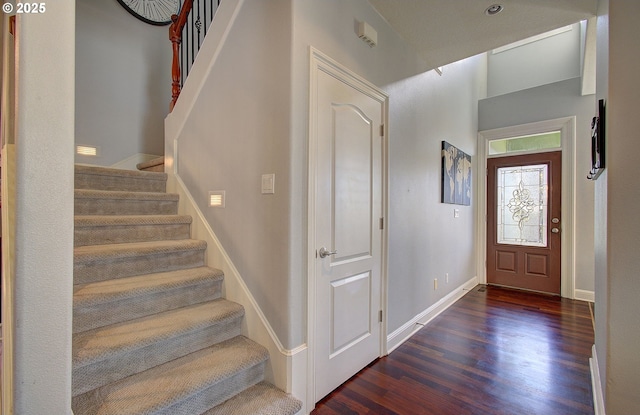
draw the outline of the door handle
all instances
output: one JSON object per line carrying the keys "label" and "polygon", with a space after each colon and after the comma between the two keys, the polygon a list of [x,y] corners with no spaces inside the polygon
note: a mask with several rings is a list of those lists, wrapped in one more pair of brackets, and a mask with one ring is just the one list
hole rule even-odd
{"label": "door handle", "polygon": [[554,227],[554,228],[551,229],[551,232],[556,234],[560,232],[559,228]]}
{"label": "door handle", "polygon": [[337,250],[332,251],[328,251],[325,247],[321,247],[319,251],[319,254],[320,258],[324,258],[331,255],[335,255],[337,254]]}

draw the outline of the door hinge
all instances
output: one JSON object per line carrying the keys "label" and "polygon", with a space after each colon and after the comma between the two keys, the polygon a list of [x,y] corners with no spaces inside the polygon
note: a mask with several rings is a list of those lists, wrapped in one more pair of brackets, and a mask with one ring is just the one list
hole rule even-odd
{"label": "door hinge", "polygon": [[384,229],[384,217],[381,217],[379,220],[379,229],[382,230]]}
{"label": "door hinge", "polygon": [[384,124],[381,124],[380,127],[380,136],[383,137],[384,137],[385,133],[385,128]]}
{"label": "door hinge", "polygon": [[379,322],[382,323],[383,321],[383,310],[379,310]]}

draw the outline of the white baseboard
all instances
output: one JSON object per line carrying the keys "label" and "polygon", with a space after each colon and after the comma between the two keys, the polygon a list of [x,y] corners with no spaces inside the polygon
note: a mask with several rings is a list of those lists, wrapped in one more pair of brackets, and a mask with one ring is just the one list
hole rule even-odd
{"label": "white baseboard", "polygon": [[281,389],[304,401],[306,395],[307,363],[307,345],[303,344],[293,349],[286,349],[279,340],[273,329],[246,285],[239,272],[224,249],[185,185],[177,174],[169,173],[167,184],[167,191],[176,193],[180,196],[179,213],[192,216],[191,232],[194,239],[207,241],[206,261],[207,265],[223,270],[224,276],[224,292],[227,299],[243,305],[245,309],[245,315],[242,327],[242,333],[268,349],[270,357],[265,373],[265,379]]}
{"label": "white baseboard", "polygon": [[429,322],[444,311],[478,284],[478,278],[475,276],[455,289],[430,307],[419,314],[392,333],[387,336],[387,348],[389,354],[398,347]]}
{"label": "white baseboard", "polygon": [[592,387],[594,406],[594,415],[606,415],[605,412],[604,400],[602,386],[599,373],[599,369],[595,343],[592,348],[592,356],[589,360],[591,372]]}
{"label": "white baseboard", "polygon": [[129,157],[114,164],[110,167],[119,169],[132,170],[137,170],[137,164],[149,161],[162,156],[158,155],[154,155],[141,153],[137,153]]}
{"label": "white baseboard", "polygon": [[578,289],[574,289],[574,299],[579,300],[590,302],[594,302],[595,300],[595,295],[594,291],[582,290]]}

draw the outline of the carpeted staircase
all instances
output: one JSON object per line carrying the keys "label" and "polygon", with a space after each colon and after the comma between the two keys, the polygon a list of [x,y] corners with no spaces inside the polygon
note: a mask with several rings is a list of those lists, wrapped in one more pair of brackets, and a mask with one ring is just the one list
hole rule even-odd
{"label": "carpeted staircase", "polygon": [[178,215],[178,196],[166,193],[166,173],[130,171],[77,165],[75,171],[75,220],[73,342],[73,410],[75,415],[134,415],[294,415],[302,408],[299,401],[264,381],[264,371],[268,356],[266,349],[240,334],[244,313],[243,307],[221,297],[223,278],[221,271],[205,266],[206,242],[190,239],[191,217]]}

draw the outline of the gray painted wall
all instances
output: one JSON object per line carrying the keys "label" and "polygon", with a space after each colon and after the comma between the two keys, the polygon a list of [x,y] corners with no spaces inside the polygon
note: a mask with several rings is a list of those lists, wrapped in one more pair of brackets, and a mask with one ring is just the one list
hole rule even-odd
{"label": "gray painted wall", "polygon": [[[291,42],[292,15],[290,1],[247,1],[243,5],[211,72],[178,139],[178,172],[186,185],[284,346],[290,348],[302,344],[304,340],[301,327],[304,323],[304,316],[300,270],[291,270],[289,260],[293,243],[290,239],[290,213],[292,196],[290,186],[292,156],[290,148]],[[207,206],[208,191],[226,190],[226,207],[213,209]],[[275,194],[261,195],[261,174],[275,173]]]}
{"label": "gray painted wall", "polygon": [[[389,312],[390,332],[422,312],[475,274],[474,207],[461,207],[461,217],[453,221],[453,206],[440,204],[440,140],[446,139],[474,156],[477,127],[477,100],[485,96],[486,62],[482,56],[447,67],[443,78],[431,73],[409,78],[424,71],[424,64],[367,3],[355,0],[298,1],[280,0],[266,4],[246,1],[179,139],[178,166],[180,174],[249,287],[283,345],[290,349],[306,342],[307,209],[309,48],[313,46],[390,93],[390,175],[392,198],[390,215],[389,280],[390,291]],[[357,37],[355,27],[358,20],[365,20],[378,31],[378,46],[372,49]],[[226,190],[227,204],[224,210],[205,207],[208,190]],[[276,195],[260,195],[260,176],[264,173],[276,173]],[[450,273],[450,282],[433,291],[433,277],[443,281],[445,271]]]}
{"label": "gray painted wall", "polygon": [[[477,107],[478,100],[484,97],[486,55],[481,55],[443,67],[442,77],[433,70],[389,85],[387,89],[391,95],[389,152],[390,182],[389,242],[388,331],[393,332],[476,275],[476,195],[472,194],[472,206],[461,206],[441,203],[441,141],[445,140],[472,156],[473,193],[477,187],[476,167]],[[460,217],[454,218],[454,209],[460,210]],[[439,280],[438,290],[434,289],[434,278]],[[449,282],[445,278],[445,274],[449,274]]]}
{"label": "gray painted wall", "polygon": [[164,118],[167,114],[171,97],[171,44],[168,38],[168,26],[153,26],[136,19],[115,0],[78,0],[76,6],[76,134],[75,143],[99,146],[100,157],[76,156],[76,162],[109,166],[139,153],[162,155],[164,151]]}
{"label": "gray painted wall", "polygon": [[591,163],[591,154],[590,125],[596,109],[595,96],[581,96],[581,78],[575,78],[569,80],[557,82],[551,84],[486,99],[479,102],[479,127],[480,131],[572,116],[576,116],[576,152],[574,172],[576,178],[575,187],[575,218],[575,288],[581,290],[594,291],[594,183],[586,179]]}
{"label": "gray painted wall", "polygon": [[[295,167],[300,173],[295,175],[299,209],[306,212],[306,145],[308,112],[309,46],[316,48],[383,89],[389,96],[389,187],[390,209],[387,222],[389,231],[388,334],[425,310],[465,281],[475,276],[475,249],[473,245],[475,225],[474,207],[460,207],[460,218],[453,220],[453,205],[440,204],[440,141],[445,139],[458,146],[469,154],[474,155],[477,129],[477,99],[485,96],[486,62],[482,56],[445,67],[445,74],[442,78],[434,72],[424,73],[425,66],[415,53],[385,22],[367,2],[338,0],[306,0],[294,2],[294,44],[293,53],[294,77],[293,126],[292,145]],[[367,21],[378,33],[378,46],[371,48],[358,38],[355,29],[358,21]],[[297,227],[300,235],[304,235],[307,223],[303,220]],[[439,291],[433,291],[433,280],[437,276],[440,281]],[[444,272],[450,273],[450,284],[444,284]],[[301,248],[299,258],[306,252]]]}
{"label": "gray painted wall", "polygon": [[640,168],[637,158],[640,148],[637,125],[637,113],[640,106],[640,98],[637,75],[640,70],[640,56],[637,52],[637,40],[640,35],[638,20],[640,16],[640,3],[629,0],[611,0],[601,2],[598,35],[599,54],[608,55],[608,70],[600,59],[598,69],[604,72],[598,76],[597,95],[607,99],[607,164],[604,176],[599,178],[596,189],[597,211],[598,230],[606,236],[606,242],[597,246],[596,305],[596,345],[600,367],[605,366],[602,379],[607,415],[618,415],[640,412],[640,395],[637,388],[640,383],[640,355],[637,348],[640,343],[640,326],[638,322],[638,296],[640,288],[638,248],[640,244],[640,221],[635,219],[640,198],[639,182]]}
{"label": "gray painted wall", "polygon": [[571,31],[562,33],[498,53],[488,52],[488,96],[491,97],[531,88],[577,77],[581,75],[581,45],[581,34],[580,23],[571,26]]}

